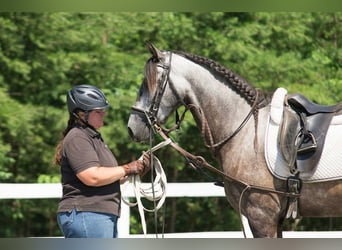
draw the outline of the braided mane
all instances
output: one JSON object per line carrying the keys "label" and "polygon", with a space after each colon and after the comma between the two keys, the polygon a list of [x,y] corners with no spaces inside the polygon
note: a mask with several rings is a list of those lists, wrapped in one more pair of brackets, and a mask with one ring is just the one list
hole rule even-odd
{"label": "braided mane", "polygon": [[254,103],[258,92],[258,103],[257,108],[261,108],[265,106],[269,103],[271,99],[271,95],[263,91],[258,90],[249,83],[243,78],[229,69],[226,68],[214,61],[205,57],[191,54],[184,52],[179,51],[173,52],[205,67],[211,71],[217,73],[223,77],[228,82],[230,87],[238,94],[242,97],[251,105]]}

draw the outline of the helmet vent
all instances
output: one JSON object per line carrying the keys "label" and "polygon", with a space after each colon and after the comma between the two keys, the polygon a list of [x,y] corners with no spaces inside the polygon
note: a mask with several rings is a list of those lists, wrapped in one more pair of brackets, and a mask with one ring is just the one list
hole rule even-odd
{"label": "helmet vent", "polygon": [[89,97],[97,100],[100,100],[100,98],[97,98],[99,97],[93,94],[88,94]]}

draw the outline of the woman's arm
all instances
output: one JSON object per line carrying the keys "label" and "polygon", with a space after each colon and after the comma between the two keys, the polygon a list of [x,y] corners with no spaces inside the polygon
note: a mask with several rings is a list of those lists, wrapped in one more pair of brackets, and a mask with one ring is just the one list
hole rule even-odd
{"label": "woman's arm", "polygon": [[102,186],[107,185],[119,180],[128,175],[133,174],[140,174],[144,170],[144,166],[143,161],[137,160],[121,166],[114,167],[110,167],[96,166],[88,168],[78,173],[77,176],[85,185],[97,187],[98,186]]}

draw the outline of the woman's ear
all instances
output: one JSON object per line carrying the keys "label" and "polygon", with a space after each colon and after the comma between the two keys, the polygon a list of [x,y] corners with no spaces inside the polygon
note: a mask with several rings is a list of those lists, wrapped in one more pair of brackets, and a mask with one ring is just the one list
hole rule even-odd
{"label": "woman's ear", "polygon": [[76,118],[84,120],[85,118],[85,112],[81,111],[77,111],[73,113],[73,114]]}

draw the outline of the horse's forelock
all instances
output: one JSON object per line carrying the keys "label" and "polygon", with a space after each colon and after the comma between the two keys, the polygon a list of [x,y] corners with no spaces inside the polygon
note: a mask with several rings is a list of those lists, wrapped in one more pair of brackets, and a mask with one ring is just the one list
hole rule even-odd
{"label": "horse's forelock", "polygon": [[147,62],[145,68],[145,74],[144,85],[145,83],[149,94],[153,93],[156,88],[157,84],[157,71],[156,64],[153,59],[154,58],[150,58]]}

